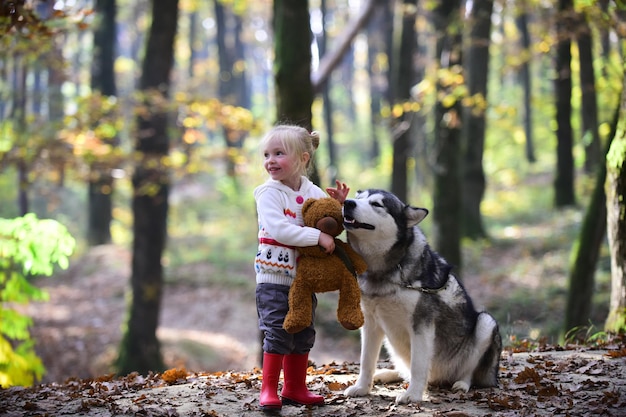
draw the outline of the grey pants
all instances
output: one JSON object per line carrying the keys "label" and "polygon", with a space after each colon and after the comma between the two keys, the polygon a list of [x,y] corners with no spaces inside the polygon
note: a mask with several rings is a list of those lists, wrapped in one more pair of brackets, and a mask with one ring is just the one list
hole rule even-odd
{"label": "grey pants", "polygon": [[312,325],[299,332],[294,334],[287,333],[282,327],[284,319],[289,309],[288,296],[290,287],[282,285],[262,283],[257,285],[256,290],[256,302],[259,321],[259,328],[264,334],[263,350],[268,353],[283,354],[301,354],[309,352],[314,345],[316,332],[313,325],[317,300],[315,294],[312,294],[313,307]]}

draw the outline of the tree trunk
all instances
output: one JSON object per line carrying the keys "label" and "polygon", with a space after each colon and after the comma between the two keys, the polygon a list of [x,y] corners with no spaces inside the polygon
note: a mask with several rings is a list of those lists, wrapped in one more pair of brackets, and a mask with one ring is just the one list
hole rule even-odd
{"label": "tree trunk", "polygon": [[524,93],[524,114],[525,148],[526,159],[530,163],[536,162],[532,124],[532,80],[530,76],[530,66],[532,54],[531,51],[531,42],[528,27],[528,15],[527,4],[524,0],[518,10],[516,19],[516,23],[521,36],[522,48],[522,53],[528,57],[524,59],[520,67],[520,81],[523,87]]}
{"label": "tree trunk", "polygon": [[571,103],[572,82],[571,71],[571,42],[570,38],[573,27],[573,18],[574,12],[572,0],[559,0],[559,6],[557,18],[557,47],[555,88],[556,96],[557,146],[557,167],[554,185],[555,195],[555,207],[562,207],[575,205],[574,180],[573,137],[571,121],[572,108]]}
{"label": "tree trunk", "polygon": [[[336,151],[334,141],[333,110],[333,104],[330,93],[330,78],[322,85],[323,117],[326,127],[329,164],[331,175],[330,182],[333,184],[338,177]],[[328,35],[326,29],[326,22],[328,18],[328,12],[326,0],[321,0],[320,5],[320,9],[322,16],[322,32],[318,39],[319,58],[322,59],[327,52],[327,39]]]}
{"label": "tree trunk", "polygon": [[[611,50],[610,31],[608,25],[598,25],[599,34],[600,40],[600,44],[602,48],[601,54],[603,63],[602,68],[602,76],[607,78],[609,70],[609,59]],[[608,0],[599,0],[598,3],[601,10],[604,15],[608,15],[608,8],[610,1]]]}
{"label": "tree trunk", "polygon": [[[438,98],[435,109],[435,157],[433,210],[434,222],[433,233],[436,250],[460,271],[461,267],[461,217],[462,197],[461,176],[462,148],[460,131],[461,125],[461,106],[458,100],[449,100],[454,85],[444,85],[440,78],[437,83],[437,94]],[[433,14],[437,40],[436,58],[441,68],[453,72],[461,71],[461,57],[462,45],[459,21],[460,15],[460,1],[441,1]]]}
{"label": "tree trunk", "polygon": [[[417,50],[417,38],[415,28],[415,23],[417,16],[417,0],[404,0],[401,8],[402,18],[401,32],[398,43],[394,43],[395,55],[393,61],[395,65],[392,78],[392,95],[394,104],[404,108],[404,104],[409,102],[411,89],[415,82],[414,57]],[[411,150],[411,128],[413,117],[413,112],[405,110],[394,119],[392,126],[393,154],[391,191],[403,201],[407,201],[407,163]]]}
{"label": "tree trunk", "polygon": [[[116,90],[114,69],[116,34],[116,25],[115,21],[116,9],[115,0],[97,0],[95,8],[97,20],[94,33],[92,73],[91,78],[92,92],[99,92],[104,96],[116,96]],[[88,242],[90,246],[111,243],[110,225],[112,218],[112,206],[113,178],[111,174],[111,166],[105,161],[99,161],[91,164],[88,188]],[[101,139],[113,145],[117,142],[115,138]]]}
{"label": "tree trunk", "polygon": [[[606,165],[601,165],[598,172],[594,190],[584,218],[580,234],[572,252],[574,261],[570,267],[568,291],[564,325],[563,329],[567,339],[585,337],[591,314],[595,272],[600,251],[606,231],[607,217],[605,185],[607,172]],[[605,157],[614,137],[619,119],[619,106],[616,111],[612,126],[612,132],[606,147]]]}
{"label": "tree trunk", "polygon": [[[379,130],[384,120],[381,109],[389,105],[388,99],[389,95],[389,72],[388,67],[391,57],[390,49],[393,30],[393,2],[380,3],[379,1],[367,27],[368,63],[368,68],[370,99],[370,120],[371,144],[366,155],[368,162],[374,163],[380,157],[380,147]],[[387,57],[387,66],[380,58]]]}
{"label": "tree trunk", "polygon": [[195,66],[198,54],[197,44],[201,44],[201,42],[198,42],[198,35],[197,37],[199,15],[198,10],[198,6],[189,12],[189,36],[188,40],[189,46],[189,53],[188,68],[187,73],[190,80],[194,78],[195,74]]}
{"label": "tree trunk", "polygon": [[[16,131],[22,135],[26,128],[26,85],[27,71],[26,64],[27,60],[15,55],[13,65],[13,77],[12,106],[9,118],[15,121]],[[30,161],[27,160],[24,154],[17,159],[18,182],[17,203],[20,216],[23,216],[30,211],[28,192],[30,188],[30,182],[28,177]]]}
{"label": "tree trunk", "polygon": [[275,59],[274,63],[277,111],[277,121],[296,124],[311,130],[312,126],[312,116],[313,90],[311,80],[311,44],[312,36],[310,28],[310,19],[308,7],[308,1],[275,0],[273,20],[275,51]]}
{"label": "tree trunk", "polygon": [[[354,85],[355,52],[353,43],[351,43],[348,49],[346,49],[340,64],[337,70],[337,78],[340,84],[346,87],[350,92],[353,91]],[[354,95],[350,93],[344,96],[343,100],[337,102],[337,106],[336,106],[350,125],[354,126],[357,120],[356,111],[357,106],[354,100]],[[343,20],[349,20],[349,14],[346,9],[346,13],[343,13],[346,17],[342,17]],[[337,15],[343,14],[335,10],[334,14]]]}
{"label": "tree trunk", "polygon": [[482,161],[483,157],[486,127],[487,93],[487,81],[489,69],[489,49],[491,30],[491,16],[493,8],[493,0],[478,0],[473,3],[471,18],[470,46],[465,54],[466,81],[470,98],[474,99],[470,106],[463,108],[463,139],[466,145],[464,156],[463,194],[463,235],[472,239],[478,239],[486,236],[483,225],[480,207],[485,192],[486,184]]}
{"label": "tree trunk", "polygon": [[[246,106],[246,89],[245,70],[236,64],[243,61],[243,48],[241,44],[241,18],[234,13],[231,8],[227,6],[221,1],[215,0],[215,13],[217,25],[217,41],[220,72],[219,83],[219,100],[224,104],[236,106]],[[224,126],[222,131],[228,151],[226,152],[227,164],[227,174],[233,178],[236,174],[236,165],[246,136],[243,130],[235,129],[230,126]]]}
{"label": "tree trunk", "polygon": [[[412,132],[413,143],[414,143],[412,156],[414,161],[415,188],[419,194],[421,189],[432,190],[432,173],[429,148],[432,142],[429,138],[430,132],[428,126],[428,119],[431,113],[424,111],[423,102],[423,92],[412,93],[411,101],[419,103],[419,109],[413,113]],[[430,9],[428,3],[422,2],[418,4],[418,16],[416,22],[417,29],[416,29],[418,40],[414,69],[416,86],[421,84],[425,79],[432,61],[430,46],[433,32],[421,29],[425,23],[430,20]],[[413,188],[409,185],[409,191]]]}
{"label": "tree trunk", "polygon": [[606,162],[607,172],[606,192],[607,198],[607,227],[611,258],[611,294],[609,312],[605,325],[605,330],[615,332],[626,330],[626,70],[624,74],[619,126],[608,153]]}
{"label": "tree trunk", "polygon": [[585,154],[584,168],[587,173],[593,173],[602,161],[600,139],[598,127],[598,114],[595,77],[593,62],[592,41],[592,35],[587,14],[583,12],[577,16],[578,28],[577,27],[580,70],[580,82],[582,95],[581,102],[582,138]]}
{"label": "tree trunk", "polygon": [[[308,6],[308,1],[274,0],[273,7],[274,49],[275,54],[274,61],[275,86],[276,90],[277,122],[296,124],[312,131],[312,108],[314,93],[311,75],[311,68],[312,56],[311,52],[312,34],[310,27],[310,16]],[[315,162],[317,158],[313,157],[310,178],[316,184],[320,185],[320,179]]]}
{"label": "tree trunk", "polygon": [[[52,49],[46,53],[44,59],[48,64],[48,75],[47,86],[48,120],[55,126],[60,127],[64,125],[65,111],[65,97],[63,93],[62,88],[68,77],[65,68],[66,63],[63,52],[63,47],[66,41],[67,35],[61,35],[56,38],[52,44]],[[63,186],[65,175],[63,163],[58,166],[59,172],[57,186]],[[52,1],[46,4],[48,17],[54,13]]]}
{"label": "tree trunk", "polygon": [[134,193],[132,206],[134,217],[134,234],[131,284],[132,288],[132,298],[127,326],[117,364],[119,373],[124,374],[134,371],[141,373],[163,370],[164,366],[156,333],[159,316],[163,283],[163,269],[161,261],[166,242],[169,182],[168,170],[162,162],[168,153],[169,142],[167,109],[159,103],[167,102],[170,79],[170,71],[173,65],[173,49],[177,26],[178,0],[152,0],[152,19],[139,87],[146,95],[146,104],[150,110],[148,115],[138,119],[136,150],[140,157],[133,178]]}

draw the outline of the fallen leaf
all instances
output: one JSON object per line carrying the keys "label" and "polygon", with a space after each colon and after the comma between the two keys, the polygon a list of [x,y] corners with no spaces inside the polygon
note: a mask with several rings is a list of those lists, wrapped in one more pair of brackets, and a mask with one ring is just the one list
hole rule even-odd
{"label": "fallen leaf", "polygon": [[327,388],[331,391],[342,391],[346,389],[347,387],[347,385],[342,383],[336,382],[331,382],[327,384]]}
{"label": "fallen leaf", "polygon": [[542,387],[537,393],[538,401],[542,401],[542,402],[547,400],[547,397],[551,397],[559,395],[559,390],[556,386],[552,385]]}
{"label": "fallen leaf", "polygon": [[519,409],[523,406],[521,406],[519,397],[508,395],[503,393],[498,396],[494,395],[488,397],[488,405],[490,409],[497,411],[501,411],[507,409]]}
{"label": "fallen leaf", "polygon": [[535,369],[531,368],[525,367],[523,371],[521,371],[513,381],[519,384],[529,382],[533,382],[536,386],[540,386],[541,377]]}

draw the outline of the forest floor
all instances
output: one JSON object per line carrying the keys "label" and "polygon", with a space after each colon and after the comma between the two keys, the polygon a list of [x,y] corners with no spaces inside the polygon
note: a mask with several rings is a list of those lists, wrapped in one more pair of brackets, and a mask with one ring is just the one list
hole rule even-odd
{"label": "forest floor", "polygon": [[[499,388],[473,389],[466,394],[454,394],[446,390],[431,389],[425,402],[397,406],[393,400],[405,384],[376,385],[370,397],[348,398],[342,395],[342,391],[355,380],[359,366],[344,364],[340,365],[332,364],[310,369],[308,383],[310,389],[325,396],[326,405],[313,408],[286,406],[276,415],[289,416],[379,417],[384,416],[444,416],[448,417],[501,416],[626,416],[626,356],[617,357],[617,350],[592,351],[580,349],[574,351],[558,351],[506,354],[502,358]],[[132,374],[122,378],[103,377],[86,380],[70,380],[65,383],[41,385],[33,388],[13,388],[0,391],[0,414],[6,417],[39,416],[83,416],[94,417],[127,416],[171,417],[180,416],[263,416],[258,404],[260,374],[258,370],[247,372],[190,373],[172,369],[162,374],[143,376]],[[612,358],[607,352],[615,352]]]}
{"label": "forest floor", "polygon": [[[93,248],[65,272],[37,281],[50,295],[49,301],[29,304],[20,310],[34,319],[32,335],[37,341],[36,349],[48,371],[41,384],[31,388],[0,389],[0,415],[9,417],[26,416],[201,416],[262,415],[258,405],[260,374],[257,365],[259,346],[253,286],[169,284],[165,288],[158,334],[166,363],[171,369],[168,373],[144,376],[137,375],[115,378],[111,375],[115,352],[120,343],[126,310],[126,291],[130,274],[130,253],[116,245]],[[317,342],[311,354],[313,365],[309,374],[309,388],[326,396],[327,406],[311,409],[287,406],[282,409],[282,416],[308,415],[313,416],[445,416],[600,415],[615,416],[626,415],[626,344],[621,338],[599,347],[572,346],[567,349],[547,345],[519,343],[502,354],[500,387],[455,394],[445,390],[432,389],[428,401],[419,404],[396,406],[393,399],[403,384],[376,386],[372,396],[364,398],[345,398],[342,390],[357,379],[359,347],[358,331],[347,334],[336,324],[319,326]],[[505,299],[510,284],[483,285],[469,273],[465,284],[480,304],[491,298]],[[498,262],[510,262],[511,254],[487,252],[494,269]],[[198,274],[213,274],[209,265],[196,266]],[[333,321],[332,307],[329,316],[320,320]],[[245,275],[250,265],[240,266]],[[332,298],[319,302],[333,305]]]}

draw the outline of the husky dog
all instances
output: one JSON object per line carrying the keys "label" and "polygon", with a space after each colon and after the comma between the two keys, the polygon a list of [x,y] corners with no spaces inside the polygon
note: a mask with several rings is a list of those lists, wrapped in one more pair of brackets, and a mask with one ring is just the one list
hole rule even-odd
{"label": "husky dog", "polygon": [[[424,235],[417,225],[428,214],[427,210],[405,204],[396,196],[386,191],[370,189],[358,192],[355,199],[345,200],[344,207],[345,226],[349,243],[366,261],[369,269],[358,278],[362,294],[361,302],[366,322],[361,330],[361,369],[356,383],[345,390],[346,396],[365,396],[371,392],[373,381],[390,382],[404,379],[409,381],[408,389],[396,397],[397,404],[422,401],[427,384],[451,387],[454,392],[467,392],[471,386],[482,387],[497,387],[499,365],[502,343],[497,323],[489,313],[476,311],[469,296],[460,282],[451,273],[451,266],[429,246]],[[395,370],[381,370],[374,375],[383,340],[394,364]]]}

